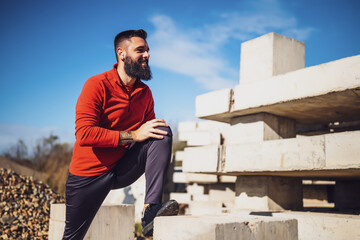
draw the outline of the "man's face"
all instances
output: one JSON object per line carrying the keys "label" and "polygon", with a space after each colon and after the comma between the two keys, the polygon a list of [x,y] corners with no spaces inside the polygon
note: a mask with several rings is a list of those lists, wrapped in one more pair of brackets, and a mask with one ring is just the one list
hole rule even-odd
{"label": "man's face", "polygon": [[149,48],[145,40],[139,37],[134,37],[130,39],[127,49],[124,64],[124,69],[127,75],[134,78],[137,78],[145,80],[150,80],[152,76],[151,73],[150,66],[149,68],[148,61],[150,56],[148,52],[149,52]]}

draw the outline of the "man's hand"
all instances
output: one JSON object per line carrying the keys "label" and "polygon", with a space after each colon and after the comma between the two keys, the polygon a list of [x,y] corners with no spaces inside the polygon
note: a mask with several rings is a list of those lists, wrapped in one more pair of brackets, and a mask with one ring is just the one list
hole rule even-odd
{"label": "man's hand", "polygon": [[164,135],[168,134],[168,132],[158,129],[156,129],[156,127],[163,126],[168,126],[168,125],[164,120],[160,119],[154,119],[145,123],[138,129],[134,131],[132,131],[132,134],[133,140],[137,142],[141,142],[149,138],[153,138],[160,139],[164,138],[163,134]]}

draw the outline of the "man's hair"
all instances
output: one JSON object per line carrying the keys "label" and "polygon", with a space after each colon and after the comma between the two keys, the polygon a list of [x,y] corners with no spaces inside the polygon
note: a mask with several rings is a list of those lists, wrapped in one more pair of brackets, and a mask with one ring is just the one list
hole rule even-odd
{"label": "man's hair", "polygon": [[114,40],[114,45],[116,57],[116,58],[118,62],[118,58],[117,53],[116,51],[120,44],[125,40],[127,40],[133,37],[139,37],[145,40],[146,40],[147,36],[147,34],[145,30],[141,29],[137,30],[129,30],[121,32],[118,34],[116,36]]}

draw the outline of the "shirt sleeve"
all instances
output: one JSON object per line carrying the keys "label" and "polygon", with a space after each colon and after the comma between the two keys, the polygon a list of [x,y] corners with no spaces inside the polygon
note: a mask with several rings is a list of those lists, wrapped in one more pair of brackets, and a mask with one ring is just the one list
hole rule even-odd
{"label": "shirt sleeve", "polygon": [[78,99],[76,107],[75,132],[76,139],[79,143],[80,146],[105,147],[117,147],[119,139],[119,132],[117,131],[107,129],[100,126],[100,118],[103,111],[104,98],[104,94],[105,90],[104,86],[100,80],[95,78],[91,78],[87,80]]}

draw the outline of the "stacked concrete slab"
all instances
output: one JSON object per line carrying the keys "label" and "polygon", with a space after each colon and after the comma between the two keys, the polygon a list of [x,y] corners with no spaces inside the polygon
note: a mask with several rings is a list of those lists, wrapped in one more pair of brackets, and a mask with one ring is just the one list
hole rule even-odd
{"label": "stacked concrete slab", "polygon": [[[174,192],[170,194],[170,198],[175,199],[180,203],[188,204],[186,211],[187,214],[220,213],[225,212],[234,206],[235,188],[236,176],[219,176],[214,174],[194,173],[186,170],[190,167],[194,167],[194,164],[201,164],[197,166],[201,170],[207,165],[200,162],[191,162],[187,161],[190,150],[194,147],[207,147],[218,146],[223,143],[225,129],[227,129],[230,125],[226,123],[221,123],[214,121],[203,121],[199,122],[181,122],[178,127],[179,141],[186,141],[188,147],[183,151],[176,152],[175,157],[175,162],[182,167],[177,167],[173,175],[173,183],[181,183],[186,185],[186,193],[180,193]],[[214,152],[210,152],[210,156],[212,156]],[[206,166],[212,168],[213,166]]]}
{"label": "stacked concrete slab", "polygon": [[[310,196],[324,200],[326,207],[338,212],[349,212],[353,214],[336,216],[349,222],[359,224],[359,219],[355,217],[360,209],[360,91],[360,55],[354,56],[315,66],[305,68],[305,45],[293,39],[273,33],[271,33],[241,44],[240,83],[233,89],[224,89],[201,95],[196,98],[196,115],[200,118],[218,122],[222,127],[217,128],[213,127],[206,133],[188,127],[186,135],[180,132],[185,130],[179,126],[179,136],[187,141],[189,146],[183,152],[183,173],[212,174],[218,176],[236,176],[234,204],[232,211],[270,211],[303,210],[303,195]],[[348,234],[330,225],[327,234],[334,230],[338,236],[345,236],[337,239],[346,239]],[[326,220],[331,216],[318,213],[317,218]],[[299,214],[290,213],[286,215],[299,219]],[[299,239],[309,239],[304,234],[299,232]],[[304,227],[299,227],[299,231],[304,231]],[[360,236],[358,231],[354,236]]]}

